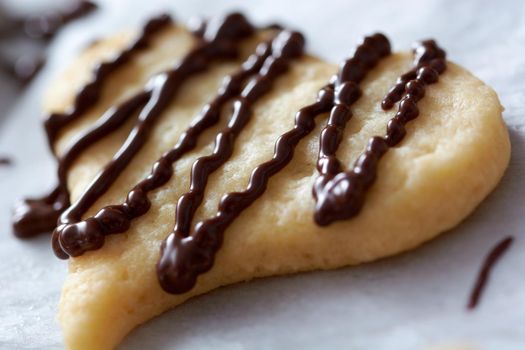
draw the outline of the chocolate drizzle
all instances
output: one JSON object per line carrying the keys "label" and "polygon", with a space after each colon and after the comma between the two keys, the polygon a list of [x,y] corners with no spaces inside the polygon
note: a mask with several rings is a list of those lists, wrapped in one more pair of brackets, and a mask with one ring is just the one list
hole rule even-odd
{"label": "chocolate drizzle", "polygon": [[[69,192],[67,188],[67,173],[71,165],[85,149],[108,134],[114,131],[126,121],[138,107],[147,102],[146,93],[142,93],[122,104],[119,108],[110,110],[92,127],[75,140],[72,145],[58,161],[58,185],[47,195],[41,198],[24,200],[15,206],[15,212],[13,218],[13,225],[15,234],[20,237],[30,237],[43,232],[48,232],[53,230],[61,213],[70,205]],[[166,15],[161,15],[148,21],[144,27],[142,32],[134,42],[111,61],[99,64],[95,70],[92,80],[82,88],[75,98],[74,105],[69,112],[62,114],[51,114],[44,123],[46,130],[50,147],[53,150],[57,134],[64,126],[84,115],[100,98],[102,88],[111,74],[121,66],[130,61],[134,55],[148,46],[153,35],[163,28],[171,23],[171,18]]]}
{"label": "chocolate drizzle", "polygon": [[391,88],[382,101],[382,107],[385,111],[391,109],[396,103],[400,101],[407,92],[406,84],[417,78],[420,69],[429,66],[439,74],[445,71],[446,67],[446,54],[444,50],[438,47],[434,40],[427,40],[415,44],[414,49],[414,61],[415,67],[400,76],[397,80],[395,85]]}
{"label": "chocolate drizzle", "polygon": [[[269,179],[285,167],[292,159],[295,148],[301,139],[307,136],[315,127],[315,117],[332,109],[333,112],[342,108],[338,102],[334,107],[334,100],[349,105],[359,97],[357,84],[375,64],[379,58],[388,55],[390,51],[390,44],[384,35],[377,34],[368,38],[363,44],[358,47],[353,58],[345,62],[335,84],[337,88],[334,94],[334,84],[326,85],[319,93],[317,102],[300,110],[296,116],[294,128],[286,133],[280,136],[276,143],[273,158],[255,168],[251,175],[247,189],[243,192],[229,193],[221,199],[217,213],[214,217],[200,222],[196,225],[193,233],[188,234],[182,230],[173,232],[162,245],[161,252],[161,257],[157,266],[159,281],[164,290],[171,293],[185,293],[195,285],[198,276],[212,268],[216,252],[220,249],[225,230],[240,214],[265,192]],[[363,62],[358,69],[350,62]],[[184,214],[177,215],[177,219],[185,220]],[[188,229],[189,222],[181,229]]]}
{"label": "chocolate drizzle", "polygon": [[[125,203],[120,207],[115,206],[101,211],[95,218],[91,218],[81,221],[81,217],[111,185],[146,141],[149,133],[157,119],[169,104],[185,80],[195,74],[206,70],[213,60],[235,58],[238,54],[238,43],[240,39],[250,36],[254,30],[244,17],[238,14],[233,14],[226,17],[223,21],[211,23],[196,47],[189,52],[175,68],[154,77],[150,82],[146,90],[136,95],[132,100],[144,94],[148,95],[148,101],[139,115],[137,123],[124,143],[111,162],[107,164],[92,182],[82,196],[61,215],[58,226],[53,233],[53,247],[57,256],[64,258],[81,255],[88,250],[99,249],[104,243],[106,233],[124,232],[129,227],[129,218],[138,217],[148,211],[150,203],[142,186],[137,187],[129,193]],[[171,175],[161,166],[157,165],[158,171],[153,170],[153,179],[157,178],[161,182],[165,182]],[[115,113],[122,114],[122,108],[117,108]],[[155,181],[150,181],[153,186]]]}
{"label": "chocolate drizzle", "polygon": [[[221,20],[195,22],[192,30],[198,43],[174,68],[153,77],[144,89],[120,104],[111,108],[93,125],[78,136],[59,160],[57,189],[42,199],[25,201],[15,214],[15,233],[24,237],[54,228],[58,218],[58,225],[52,234],[52,245],[56,255],[63,259],[79,256],[88,251],[102,248],[107,235],[125,232],[130,226],[132,220],[145,214],[151,206],[148,194],[166,184],[174,175],[174,163],[196,147],[199,138],[204,131],[217,124],[225,107],[231,104],[232,110],[227,125],[216,137],[214,150],[210,155],[199,158],[193,163],[189,191],[178,198],[175,226],[162,245],[157,268],[159,283],[169,293],[185,293],[194,286],[199,275],[211,269],[227,228],[266,191],[269,179],[280,171],[292,160],[295,149],[299,142],[314,130],[317,116],[330,112],[328,122],[321,132],[317,167],[319,174],[313,187],[315,202],[315,222],[321,226],[355,216],[363,205],[367,189],[374,183],[379,160],[389,148],[398,145],[406,135],[405,124],[419,115],[417,103],[425,94],[425,85],[434,84],[446,69],[445,52],[432,40],[421,42],[414,49],[415,57],[414,68],[401,76],[382,102],[383,109],[387,110],[399,102],[399,108],[394,118],[388,122],[386,135],[373,137],[351,171],[345,171],[336,156],[346,125],[352,117],[351,107],[361,96],[359,84],[381,59],[390,54],[390,43],[384,35],[378,34],[365,38],[352,57],[344,62],[339,71],[319,92],[315,102],[300,109],[296,115],[294,128],[277,138],[272,159],[256,167],[251,174],[247,188],[241,192],[228,193],[222,197],[215,216],[199,222],[192,229],[191,225],[198,206],[202,203],[209,176],[231,158],[237,137],[252,117],[254,103],[271,89],[276,78],[287,71],[291,61],[303,54],[304,38],[300,33],[286,30],[275,24],[271,29],[280,31],[273,39],[259,44],[256,50],[235,73],[225,78],[215,98],[207,104],[180,137],[176,145],[155,162],[149,175],[130,190],[124,203],[106,206],[90,217],[82,219],[87,210],[106,192],[146,142],[159,117],[181,89],[187,79],[206,70],[213,61],[238,58],[240,40],[252,35],[256,29],[241,14],[233,13]],[[137,53],[147,47],[152,35],[170,23],[169,17],[164,15],[150,20],[136,41],[110,62],[103,63],[96,68],[92,79],[77,95],[73,107],[67,113],[50,115],[45,125],[51,149],[62,128],[88,111],[100,98],[101,90],[111,73],[130,60]],[[103,168],[76,202],[70,205],[66,179],[71,165],[86,148],[115,131],[137,114],[135,125],[126,140],[110,162]]]}
{"label": "chocolate drizzle", "polygon": [[[350,171],[343,171],[340,163],[335,155],[341,139],[344,126],[350,117],[349,113],[342,107],[333,111],[330,117],[328,124],[321,133],[320,148],[317,168],[320,174],[313,187],[313,192],[316,203],[314,219],[319,226],[326,226],[338,220],[350,219],[359,213],[364,203],[366,193],[375,181],[377,173],[378,162],[388,149],[399,144],[406,134],[405,124],[414,119],[420,114],[416,103],[425,95],[425,85],[436,83],[440,74],[446,69],[445,53],[432,39],[417,44],[414,50],[415,56],[415,67],[401,76],[382,102],[382,106],[385,110],[393,107],[395,102],[401,100],[395,117],[388,122],[385,137],[375,136],[370,139],[364,153],[359,157]],[[355,88],[347,88],[347,94],[353,98],[358,95]]]}
{"label": "chocolate drizzle", "polygon": [[106,82],[117,69],[130,61],[137,54],[149,47],[152,37],[167,26],[173,22],[170,16],[164,14],[150,19],[143,28],[141,33],[133,43],[127,48],[114,57],[111,61],[100,63],[94,70],[91,81],[86,84],[78,93],[75,98],[73,106],[67,113],[54,113],[48,116],[44,123],[49,143],[51,149],[54,150],[54,146],[58,132],[65,126],[83,115],[94,105],[100,100],[102,89]]}
{"label": "chocolate drizzle", "polygon": [[493,268],[497,262],[504,254],[508,250],[514,239],[512,236],[509,236],[504,239],[498,243],[494,246],[486,257],[483,263],[471,293],[467,307],[469,309],[474,309],[478,305],[479,301],[488,281],[491,272]]}
{"label": "chocolate drizzle", "polygon": [[[250,81],[241,93],[241,96],[234,101],[234,112],[231,117],[227,128],[217,135],[215,150],[210,156],[200,158],[194,162],[192,169],[190,191],[180,197],[177,207],[176,224],[174,229],[162,246],[162,255],[157,267],[159,281],[164,289],[171,293],[181,293],[191,289],[195,282],[197,274],[207,271],[213,265],[213,255],[220,246],[221,237],[227,225],[264,191],[265,183],[273,169],[285,164],[288,157],[283,156],[283,146],[279,147],[291,138],[289,136],[276,145],[276,154],[272,164],[263,165],[259,171],[259,175],[252,175],[250,181],[251,191],[247,191],[234,199],[235,194],[230,194],[223,198],[220,208],[215,220],[200,223],[199,229],[194,235],[190,235],[190,227],[193,216],[198,206],[202,201],[206,184],[210,174],[229,159],[232,153],[235,139],[247,122],[252,114],[251,107],[254,101],[271,88],[272,80],[278,75],[286,71],[289,60],[302,54],[304,43],[304,39],[302,35],[296,32],[283,31],[272,43],[271,49],[272,54],[266,59],[259,75]],[[258,184],[258,189],[254,188]]]}
{"label": "chocolate drizzle", "polygon": [[[181,136],[175,147],[166,153],[155,163],[149,176],[134,187],[129,193],[126,203],[119,205],[114,205],[103,208],[92,218],[99,223],[90,227],[108,226],[103,231],[104,235],[119,233],[128,228],[131,220],[145,213],[149,207],[149,201],[133,202],[136,193],[146,194],[164,185],[173,175],[173,163],[177,161],[196,146],[199,136],[207,129],[216,124],[219,120],[221,110],[231,98],[239,94],[243,83],[256,73],[267,70],[267,75],[255,77],[261,82],[256,88],[249,84],[242,93],[247,95],[238,99],[245,98],[254,101],[269,88],[271,82],[282,70],[284,62],[270,57],[272,51],[279,50],[279,45],[291,35],[295,38],[297,33],[282,32],[271,42],[262,43],[257,47],[256,53],[250,56],[243,64],[240,70],[225,78],[218,94],[211,103],[207,104],[192,124]],[[199,188],[204,189],[203,176],[207,177],[203,172],[210,169],[208,165],[217,157],[211,156],[199,159],[194,167],[194,174],[192,178],[192,187],[195,191],[200,184]],[[238,115],[240,110],[236,108],[230,120],[234,123],[234,127],[231,132],[238,132],[242,126],[240,123],[248,121]],[[85,236],[84,240],[91,241],[88,237],[101,234],[98,230],[85,230],[79,234]],[[217,137],[219,147],[224,144],[222,140],[234,141],[227,131]],[[180,206],[187,209],[188,200],[194,198],[195,192],[190,195],[186,195],[186,201],[182,200]],[[83,253],[93,247],[76,247],[75,256]],[[144,209],[133,211],[126,210],[126,206],[137,207],[141,205],[146,206]],[[261,88],[262,84],[268,85]],[[177,211],[181,213],[183,209]]]}
{"label": "chocolate drizzle", "polygon": [[182,195],[178,201],[176,215],[176,222],[173,234],[184,236],[189,235],[191,222],[196,210],[203,200],[205,188],[210,174],[216,170],[228,160],[231,156],[236,138],[250,119],[252,114],[251,105],[270,89],[274,79],[287,70],[290,59],[301,56],[304,46],[304,38],[300,33],[283,31],[268,45],[261,45],[258,50],[262,53],[253,57],[255,64],[262,65],[257,76],[250,81],[233,103],[234,109],[229,121],[227,128],[220,132],[216,138],[215,149],[211,155],[197,159],[192,166],[190,191]]}

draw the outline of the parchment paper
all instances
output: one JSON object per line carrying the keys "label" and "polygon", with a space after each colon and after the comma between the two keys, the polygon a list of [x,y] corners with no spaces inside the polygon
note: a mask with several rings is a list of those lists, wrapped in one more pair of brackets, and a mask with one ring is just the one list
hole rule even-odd
{"label": "parchment paper", "polygon": [[[524,206],[525,144],[525,2],[515,1],[336,1],[213,1],[195,0],[176,3],[172,1],[106,0],[97,15],[73,24],[52,43],[49,65],[23,95],[0,128],[0,154],[13,156],[15,163],[13,167],[0,167],[0,349],[63,349],[59,327],[55,320],[56,307],[67,264],[52,255],[46,235],[26,242],[12,237],[9,220],[13,200],[25,195],[42,193],[53,185],[54,166],[46,148],[40,118],[41,95],[51,78],[89,41],[117,30],[134,27],[151,14],[163,9],[171,11],[182,22],[195,15],[211,15],[239,8],[260,24],[279,20],[306,33],[311,53],[339,62],[352,52],[353,46],[363,35],[380,30],[387,34],[397,50],[407,49],[417,39],[435,37],[447,51],[450,59],[466,67],[496,89],[506,110],[504,116],[509,128],[513,148],[511,163],[501,184],[465,222],[450,232],[410,253],[364,266],[260,280],[224,288],[197,298],[137,329],[122,344],[121,349],[424,349],[441,345],[464,344],[477,349],[525,349],[525,253],[525,210]],[[493,245],[507,235],[515,235],[515,243],[494,270],[479,308],[471,312],[466,311],[467,298],[483,258]]]}

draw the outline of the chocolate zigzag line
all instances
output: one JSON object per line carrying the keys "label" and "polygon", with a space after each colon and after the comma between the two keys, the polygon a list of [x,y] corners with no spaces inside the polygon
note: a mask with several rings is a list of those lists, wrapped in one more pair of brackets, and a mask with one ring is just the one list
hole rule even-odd
{"label": "chocolate zigzag line", "polygon": [[[193,164],[191,176],[190,191],[181,196],[178,202],[176,216],[176,225],[170,236],[187,237],[190,233],[192,220],[196,210],[202,202],[209,175],[227,161],[232,155],[235,139],[249,121],[253,112],[251,108],[254,102],[261,96],[269,91],[275,78],[288,70],[289,60],[302,55],[304,44],[304,39],[301,33],[282,31],[272,43],[272,54],[265,61],[260,73],[244,88],[240,96],[234,102],[234,111],[229,121],[227,128],[217,135],[215,149],[211,155],[197,159]],[[174,285],[170,279],[163,279],[163,263],[159,262],[159,280],[163,288],[170,293],[179,293],[178,285]],[[162,246],[165,247],[165,241]]]}
{"label": "chocolate zigzag line", "polygon": [[313,189],[314,198],[316,202],[314,217],[315,222],[321,226],[326,226],[338,220],[350,219],[359,213],[364,203],[367,190],[372,186],[377,176],[377,169],[379,161],[389,148],[396,146],[404,137],[406,133],[405,124],[419,116],[418,102],[425,95],[425,85],[429,85],[437,82],[440,74],[446,70],[445,52],[432,40],[427,40],[417,44],[414,51],[415,57],[415,67],[401,76],[382,102],[383,109],[391,108],[395,102],[400,100],[398,112],[387,124],[387,131],[385,137],[375,136],[370,139],[364,153],[359,157],[350,171],[343,171],[335,155],[340,142],[345,125],[349,118],[342,112],[338,110],[333,111],[327,126],[322,130],[317,168],[320,174],[315,183]]}
{"label": "chocolate zigzag line", "polygon": [[[57,174],[58,184],[48,195],[35,199],[27,199],[16,204],[13,219],[13,226],[16,236],[24,238],[31,237],[43,232],[49,232],[53,230],[61,213],[70,205],[70,201],[66,178],[67,172],[72,164],[83,151],[100,139],[123,124],[129,115],[126,113],[120,122],[111,117],[111,111],[109,115],[105,114],[90,131],[84,133],[75,140],[62,157],[56,155],[59,164]],[[91,80],[80,89],[75,98],[73,106],[67,113],[54,113],[48,116],[44,123],[50,148],[53,150],[57,135],[62,128],[81,117],[95,104],[100,100],[102,88],[113,72],[128,62],[138,53],[149,47],[150,42],[153,36],[172,23],[172,18],[164,14],[148,20],[134,42],[109,61],[98,64],[94,70]],[[125,110],[139,102],[143,98],[137,97],[122,105]],[[110,124],[116,124],[114,128],[107,127],[105,123]],[[106,133],[96,131],[106,129]]]}
{"label": "chocolate zigzag line", "polygon": [[67,186],[67,173],[73,163],[82,153],[86,149],[98,141],[123,125],[138,109],[143,108],[151,96],[150,92],[143,92],[121,104],[118,108],[112,108],[107,112],[91,127],[76,138],[70,147],[59,160],[57,172],[58,184],[52,192],[45,197],[38,199],[27,199],[17,205],[13,219],[13,224],[16,234],[20,237],[29,237],[42,232],[47,232],[53,230],[61,213],[70,205],[70,195]]}
{"label": "chocolate zigzag line", "polygon": [[[379,33],[366,39],[357,49],[353,57],[346,62],[334,84],[330,84],[321,89],[316,102],[301,109],[296,116],[294,128],[279,137],[275,145],[275,151],[272,159],[256,167],[251,174],[248,186],[245,191],[226,194],[220,202],[217,214],[213,217],[196,224],[193,232],[188,236],[175,232],[171,233],[161,247],[161,256],[157,265],[157,272],[160,283],[164,290],[170,293],[179,294],[191,290],[195,284],[199,275],[208,271],[212,268],[216,253],[221,247],[224,234],[229,225],[247,208],[252,204],[265,192],[269,179],[281,170],[292,160],[294,151],[299,142],[315,128],[315,118],[321,114],[332,110],[332,114],[337,110],[348,107],[360,97],[354,94],[356,85],[377,62],[379,58],[390,54],[390,45],[386,37]],[[344,108],[338,104],[334,105],[334,99],[345,104]],[[339,87],[334,94],[334,85]]]}
{"label": "chocolate zigzag line", "polygon": [[440,59],[445,59],[446,55],[446,52],[438,46],[434,40],[427,40],[415,44],[413,49],[414,57],[414,67],[407,72],[401,75],[397,80],[395,85],[391,88],[382,101],[381,105],[384,110],[389,110],[398,102],[399,102],[406,93],[406,84],[411,80],[416,79],[419,69],[430,64],[430,66],[440,74],[446,69],[446,62],[440,62]]}
{"label": "chocolate zigzag line", "polygon": [[303,54],[304,42],[304,37],[298,32],[281,31],[264,50],[272,52],[264,61],[258,75],[250,81],[233,103],[234,110],[229,120],[228,126],[217,135],[215,146],[212,154],[197,159],[192,165],[190,191],[182,195],[177,203],[176,222],[173,233],[184,236],[188,235],[191,229],[190,225],[196,210],[202,201],[209,176],[231,157],[236,139],[251,118],[252,113],[251,107],[253,103],[270,90],[275,79],[288,70],[290,60]]}
{"label": "chocolate zigzag line", "polygon": [[[145,142],[150,131],[158,117],[166,108],[185,80],[191,76],[206,69],[213,60],[237,57],[240,40],[254,34],[254,27],[241,14],[231,14],[220,21],[214,22],[208,26],[209,30],[204,33],[203,40],[183,58],[181,62],[173,69],[158,75],[151,80],[147,89],[152,95],[140,114],[137,123],[120,149],[114,157],[97,176],[78,200],[61,215],[58,226],[53,233],[53,248],[56,255],[62,258],[81,255],[86,251],[100,248],[104,243],[105,232],[120,232],[129,226],[129,219],[126,225],[115,218],[136,217],[144,214],[151,206],[144,190],[140,187],[136,188],[129,193],[126,202],[120,207],[114,206],[102,211],[95,217],[81,221],[81,215],[87,211],[102,194],[106,192]],[[162,163],[157,163],[154,167],[153,177],[161,177],[159,181],[165,183],[167,174],[162,167]],[[153,184],[149,183],[144,186],[146,190]],[[155,167],[160,169],[155,172]]]}
{"label": "chocolate zigzag line", "polygon": [[[240,69],[231,75],[225,78],[217,96],[201,110],[200,115],[196,117],[190,126],[181,136],[175,147],[163,155],[153,166],[150,175],[139,183],[131,190],[125,203],[120,205],[112,205],[102,208],[92,219],[97,221],[99,225],[85,225],[85,230],[76,234],[84,236],[83,241],[92,242],[91,236],[107,235],[126,231],[129,227],[131,220],[145,213],[149,208],[149,200],[136,201],[136,193],[143,193],[146,197],[148,193],[164,185],[173,175],[173,164],[190,151],[194,149],[201,134],[206,130],[217,124],[220,118],[221,111],[230,99],[236,96],[240,99],[241,87],[249,78],[262,71],[269,70],[275,76],[274,71],[279,68],[277,63],[270,64],[275,60],[268,60],[272,52],[272,46],[277,48],[282,39],[288,33],[281,33],[276,39],[259,44],[255,52],[242,64]],[[68,248],[68,255],[77,256],[91,249],[96,249],[96,246],[79,244],[78,247]],[[260,96],[256,96],[252,93],[262,94],[262,90],[253,89],[244,91],[252,92],[251,99],[255,100]],[[144,205],[144,208],[132,212],[126,210],[126,206],[137,208]],[[69,224],[63,230],[71,230],[71,226],[79,227],[81,222]],[[230,119],[234,122],[239,119],[235,112]],[[201,164],[206,160],[202,159],[195,162]],[[225,139],[225,136],[219,138]]]}
{"label": "chocolate zigzag line", "polygon": [[54,151],[54,146],[58,132],[65,126],[69,124],[83,115],[94,105],[100,100],[102,87],[116,70],[133,59],[135,55],[148,48],[152,37],[173,22],[172,19],[168,14],[162,14],[147,21],[139,35],[132,44],[118,54],[110,61],[103,62],[97,65],[94,70],[91,81],[84,85],[75,97],[74,103],[70,110],[66,113],[54,113],[48,116],[44,123],[45,128],[51,150]]}

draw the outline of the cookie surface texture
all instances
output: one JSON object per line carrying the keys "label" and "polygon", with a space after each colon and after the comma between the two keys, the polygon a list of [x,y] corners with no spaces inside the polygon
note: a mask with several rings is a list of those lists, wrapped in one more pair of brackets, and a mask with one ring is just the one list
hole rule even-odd
{"label": "cookie surface texture", "polygon": [[[215,136],[226,124],[231,109],[225,107],[219,124],[203,134],[195,149],[175,164],[174,174],[168,184],[150,194],[151,209],[134,221],[125,233],[108,236],[102,248],[71,259],[59,306],[59,319],[68,349],[112,349],[135,327],[192,297],[225,285],[260,277],[340,267],[368,262],[412,249],[450,229],[465,219],[498,183],[509,161],[510,145],[507,130],[501,117],[502,108],[494,91],[461,67],[450,62],[437,83],[427,86],[424,98],[418,104],[420,116],[406,125],[407,133],[402,142],[387,152],[379,164],[377,180],[366,195],[366,201],[359,215],[350,220],[336,222],[326,227],[316,225],[313,218],[312,186],[318,175],[316,167],[320,131],[326,123],[327,113],[318,117],[316,129],[298,144],[291,163],[269,180],[267,191],[228,228],[212,269],[198,277],[197,285],[184,295],[170,295],[160,287],[155,269],[162,242],[173,229],[177,199],[189,189],[191,167],[196,158],[212,153]],[[271,90],[255,103],[253,116],[236,140],[231,158],[210,176],[203,203],[197,211],[193,223],[214,216],[223,194],[245,189],[253,168],[272,158],[276,138],[294,127],[294,117],[299,109],[314,102],[318,92],[338,70],[338,66],[306,55],[293,61],[288,72],[277,78]],[[156,124],[147,143],[112,186],[88,212],[87,216],[93,215],[103,206],[123,202],[129,190],[149,174],[152,164],[173,145],[206,103],[213,99],[224,76],[233,72],[267,34],[261,33],[241,43],[243,55],[239,60],[214,63],[211,68],[188,79]],[[98,119],[108,108],[143,88],[150,77],[170,67],[190,50],[196,39],[180,26],[173,26],[158,35],[149,48],[118,70],[106,85],[99,103],[61,133],[57,143],[57,154],[63,152],[75,135]],[[365,148],[370,136],[384,135],[387,122],[395,115],[396,107],[386,112],[381,109],[381,100],[400,75],[413,66],[411,53],[394,53],[380,61],[361,83],[362,96],[352,107],[353,118],[347,123],[337,157],[349,168]],[[63,112],[72,104],[76,90],[88,80],[95,64],[122,50],[135,33],[127,33],[105,40],[86,50],[54,84],[47,95],[45,109],[50,112]],[[73,203],[101,168],[109,161],[126,137],[132,125],[128,124],[92,146],[76,162],[67,176]]]}

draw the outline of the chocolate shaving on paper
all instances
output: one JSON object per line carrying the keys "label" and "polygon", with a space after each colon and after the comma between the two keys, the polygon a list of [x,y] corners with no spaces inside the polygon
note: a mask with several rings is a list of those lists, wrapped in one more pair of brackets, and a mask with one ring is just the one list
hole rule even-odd
{"label": "chocolate shaving on paper", "polygon": [[502,240],[494,246],[485,258],[482,265],[473,288],[470,295],[468,305],[467,303],[467,308],[471,310],[476,308],[478,305],[488,282],[492,271],[496,264],[502,257],[510,247],[514,240],[513,236],[509,236]]}

